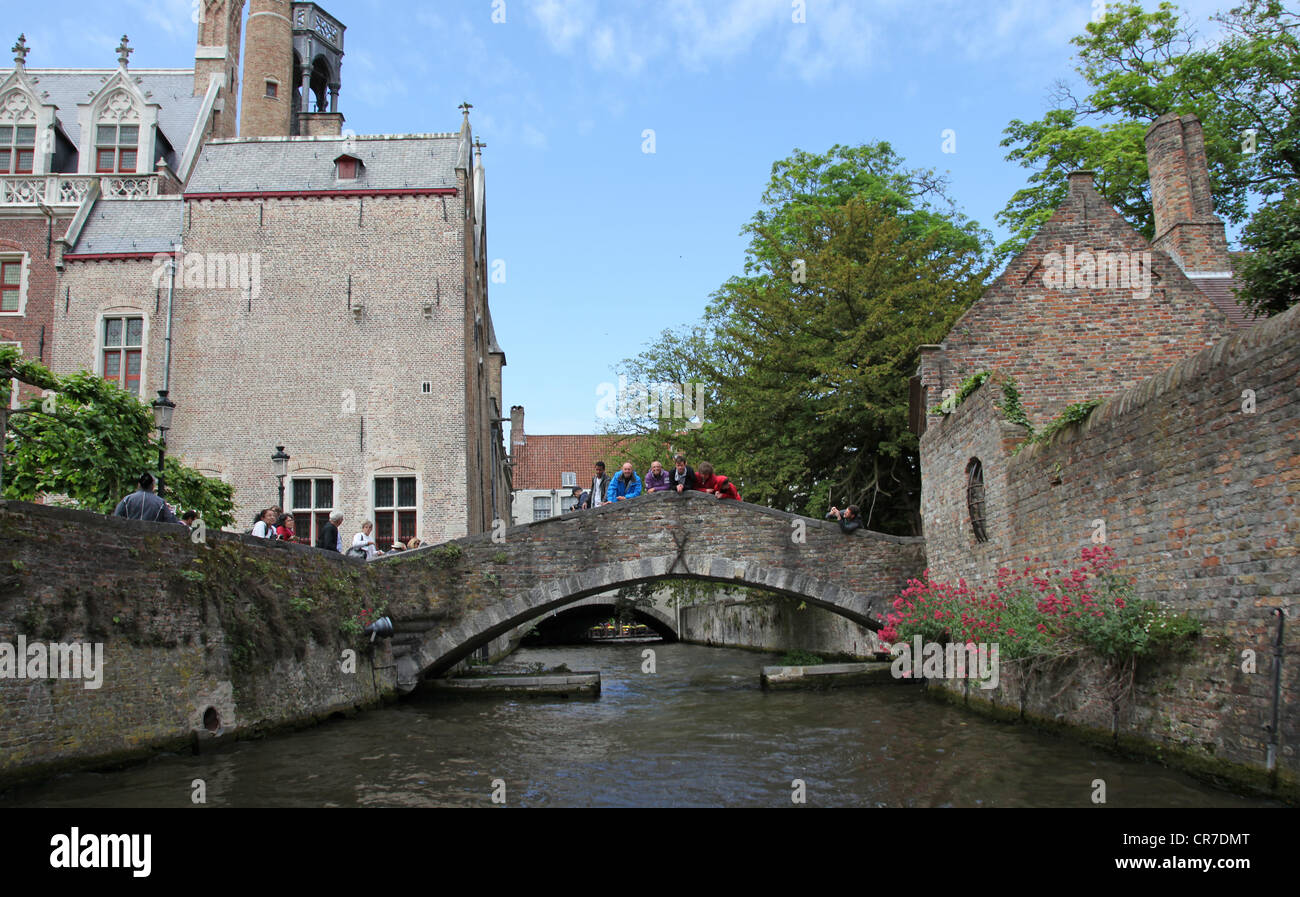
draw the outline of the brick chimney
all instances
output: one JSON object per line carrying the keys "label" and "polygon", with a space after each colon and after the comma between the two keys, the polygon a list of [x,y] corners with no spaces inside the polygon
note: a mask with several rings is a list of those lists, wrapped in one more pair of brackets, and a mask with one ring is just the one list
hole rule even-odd
{"label": "brick chimney", "polygon": [[1155,224],[1153,248],[1166,252],[1188,275],[1231,272],[1224,223],[1214,214],[1202,128],[1197,116],[1190,114],[1180,116],[1171,113],[1157,119],[1147,129],[1145,140]]}
{"label": "brick chimney", "polygon": [[524,427],[524,407],[520,405],[511,406],[510,412],[511,428],[511,454],[513,455],[516,447],[526,444],[526,437]]}

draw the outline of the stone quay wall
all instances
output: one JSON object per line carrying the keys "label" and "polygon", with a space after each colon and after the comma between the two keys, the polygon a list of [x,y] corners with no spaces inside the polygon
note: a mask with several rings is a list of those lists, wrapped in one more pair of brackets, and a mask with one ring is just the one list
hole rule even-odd
{"label": "stone quay wall", "polygon": [[[378,704],[396,693],[389,643],[342,631],[340,627],[374,591],[373,577],[363,563],[300,546],[211,531],[199,545],[184,528],[12,501],[0,505],[0,787],[69,769],[102,766],[312,722]],[[99,687],[87,688],[87,678],[16,678],[17,667],[5,668],[5,645],[16,649],[21,638],[26,644],[75,643],[103,645]],[[344,652],[355,651],[354,671]],[[24,673],[38,673],[24,658]]]}

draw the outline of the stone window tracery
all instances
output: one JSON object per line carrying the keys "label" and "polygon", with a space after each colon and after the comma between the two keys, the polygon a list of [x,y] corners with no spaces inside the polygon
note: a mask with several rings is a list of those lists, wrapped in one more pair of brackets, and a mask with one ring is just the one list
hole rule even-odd
{"label": "stone window tracery", "polygon": [[0,102],[0,174],[31,174],[34,170],[37,122],[36,115],[30,100],[25,92],[16,89],[8,92]]}
{"label": "stone window tracery", "polygon": [[133,98],[124,90],[118,89],[107,97],[97,117],[95,132],[95,172],[100,173],[136,173],[139,154],[140,136],[140,113]]}

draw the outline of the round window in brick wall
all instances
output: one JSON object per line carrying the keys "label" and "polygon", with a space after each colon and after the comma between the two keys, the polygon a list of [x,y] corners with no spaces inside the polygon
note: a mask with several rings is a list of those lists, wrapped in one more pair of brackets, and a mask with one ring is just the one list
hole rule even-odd
{"label": "round window in brick wall", "polygon": [[977,458],[972,458],[969,462],[966,469],[967,485],[967,503],[972,529],[977,542],[988,542],[985,525],[985,488],[981,461]]}

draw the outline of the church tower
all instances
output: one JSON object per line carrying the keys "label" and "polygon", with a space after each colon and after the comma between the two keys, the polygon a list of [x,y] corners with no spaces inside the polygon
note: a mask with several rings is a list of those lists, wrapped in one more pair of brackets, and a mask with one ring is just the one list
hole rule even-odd
{"label": "church tower", "polygon": [[239,92],[240,52],[244,0],[200,0],[194,9],[198,20],[198,33],[195,58],[195,72],[194,95],[205,96],[215,76],[220,79],[220,92],[208,136],[214,138],[234,138],[237,131],[236,109]]}
{"label": "church tower", "polygon": [[292,27],[292,5],[289,0],[251,0],[246,28],[247,36],[244,51],[244,79],[240,112],[240,137],[285,136],[290,135],[294,101]]}

